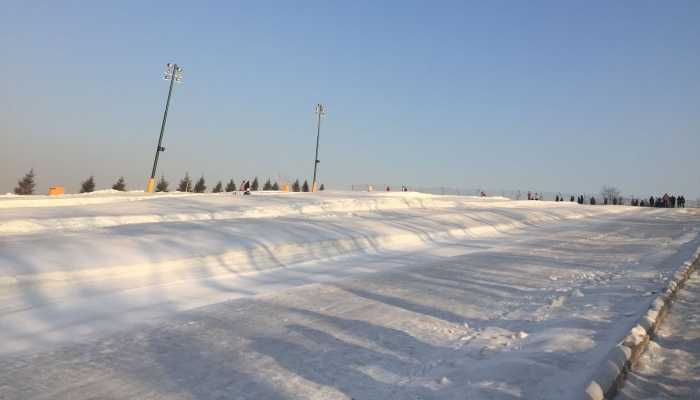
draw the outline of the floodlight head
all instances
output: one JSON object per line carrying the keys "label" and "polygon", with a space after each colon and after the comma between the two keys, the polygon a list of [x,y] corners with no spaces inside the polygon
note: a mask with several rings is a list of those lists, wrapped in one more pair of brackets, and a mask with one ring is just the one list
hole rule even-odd
{"label": "floodlight head", "polygon": [[319,103],[316,105],[315,112],[316,113],[321,115],[325,115],[326,113],[326,108],[323,104]]}
{"label": "floodlight head", "polygon": [[166,64],[166,70],[164,75],[164,79],[167,80],[173,80],[174,77],[175,82],[182,82],[182,68],[176,64],[171,63],[167,63],[169,64]]}
{"label": "floodlight head", "polygon": [[179,83],[180,82],[182,82],[183,76],[183,69],[178,66],[176,66],[175,73],[175,81]]}

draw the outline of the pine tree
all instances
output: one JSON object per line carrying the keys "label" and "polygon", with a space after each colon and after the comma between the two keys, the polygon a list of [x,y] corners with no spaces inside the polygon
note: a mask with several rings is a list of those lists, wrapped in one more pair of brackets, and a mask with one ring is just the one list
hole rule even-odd
{"label": "pine tree", "polygon": [[122,175],[112,187],[113,190],[122,191],[126,191],[126,187],[124,179]]}
{"label": "pine tree", "polygon": [[320,191],[324,191],[325,189],[325,188],[324,184],[321,184],[319,190]]}
{"label": "pine tree", "polygon": [[18,186],[14,189],[14,193],[20,195],[30,195],[34,194],[35,183],[34,180],[35,175],[33,169],[30,170],[22,179],[18,181]]}
{"label": "pine tree", "polygon": [[192,183],[191,179],[188,174],[187,172],[180,182],[178,187],[178,191],[183,192],[191,192],[192,190]]}
{"label": "pine tree", "polygon": [[302,192],[309,192],[309,186],[307,180],[305,180],[302,186]]}
{"label": "pine tree", "polygon": [[292,191],[295,192],[300,192],[300,184],[298,179],[296,179],[292,185]]}
{"label": "pine tree", "polygon": [[203,176],[201,176],[199,180],[197,182],[194,187],[194,192],[197,193],[204,193],[206,189],[205,180]]}
{"label": "pine tree", "polygon": [[81,183],[81,188],[80,193],[89,193],[94,191],[95,187],[94,177],[90,176],[89,178]]}
{"label": "pine tree", "polygon": [[259,187],[259,182],[257,176],[256,176],[253,181],[250,187],[251,191],[258,191]]}
{"label": "pine tree", "polygon": [[272,190],[272,184],[270,179],[267,179],[263,186],[263,190],[265,191]]}
{"label": "pine tree", "polygon": [[280,189],[278,183],[275,181],[272,186],[272,190],[277,191],[281,190]]}
{"label": "pine tree", "polygon": [[223,191],[223,185],[221,181],[218,181],[214,188],[213,188],[212,192],[215,193],[219,193]]}
{"label": "pine tree", "polygon": [[591,197],[590,200],[590,205],[596,205],[596,201],[595,197]]}
{"label": "pine tree", "polygon": [[236,186],[233,179],[231,179],[227,184],[225,188],[225,191],[228,192],[232,192],[236,191]]}
{"label": "pine tree", "polygon": [[169,184],[165,179],[164,175],[162,175],[156,186],[156,192],[168,192],[168,188]]}

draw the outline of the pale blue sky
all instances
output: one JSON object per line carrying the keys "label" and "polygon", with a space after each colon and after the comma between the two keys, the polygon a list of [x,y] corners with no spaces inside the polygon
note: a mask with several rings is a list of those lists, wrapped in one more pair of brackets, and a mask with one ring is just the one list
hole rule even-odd
{"label": "pale blue sky", "polygon": [[700,197],[697,155],[700,145],[700,9],[699,1],[458,1],[325,1],[270,2],[4,1],[0,18],[0,160],[0,192],[12,191],[17,179],[32,166],[37,172],[40,193],[50,184],[63,184],[73,191],[86,176],[94,174],[101,189],[123,174],[131,188],[143,188],[149,173],[168,86],[161,78],[164,63],[177,62],[184,67],[185,83],[175,88],[159,170],[174,184],[187,170],[196,177],[203,173],[209,182],[257,175],[262,178],[284,175],[311,179],[315,138],[314,103],[325,102],[329,112],[322,125],[320,177],[328,186],[375,181],[427,186],[443,185],[571,192],[597,192],[603,184],[618,186],[625,194],[647,195],[667,191]]}

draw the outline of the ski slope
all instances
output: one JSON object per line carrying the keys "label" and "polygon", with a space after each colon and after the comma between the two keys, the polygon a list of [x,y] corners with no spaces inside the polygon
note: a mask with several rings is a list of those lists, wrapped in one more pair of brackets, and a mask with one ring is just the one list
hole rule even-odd
{"label": "ski slope", "polygon": [[256,193],[252,196],[102,192],[86,195],[47,197],[0,196],[0,391],[0,398],[86,399],[91,398],[307,398],[311,399],[500,398],[568,398],[574,396],[609,349],[621,339],[669,276],[699,245],[700,215],[692,209],[667,210],[530,201],[405,193]]}

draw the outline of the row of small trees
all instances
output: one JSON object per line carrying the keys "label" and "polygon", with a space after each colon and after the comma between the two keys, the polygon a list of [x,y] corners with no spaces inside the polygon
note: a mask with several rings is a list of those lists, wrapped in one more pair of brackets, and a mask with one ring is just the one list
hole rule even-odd
{"label": "row of small trees", "polygon": [[[184,192],[204,193],[207,188],[205,179],[202,175],[193,186],[192,180],[187,172],[178,184],[177,191]],[[222,181],[218,181],[211,191],[212,193],[233,192],[237,190],[237,185],[231,178],[225,186]],[[298,178],[292,184],[290,189],[294,192],[309,192],[310,188],[307,179],[301,185]],[[280,190],[280,186],[278,182],[267,179],[262,187],[262,191],[276,191]],[[156,192],[169,192],[169,182],[162,175],[156,186]],[[257,176],[249,185],[250,191],[256,191],[260,190],[260,184]],[[318,189],[322,191],[325,190],[323,183]],[[239,190],[244,190],[242,182]]]}
{"label": "row of small trees", "polygon": [[[187,192],[204,193],[207,188],[205,179],[202,175],[193,186],[189,173],[187,173],[180,181],[176,191]],[[30,195],[34,194],[35,186],[35,174],[32,168],[18,183],[14,190],[15,194],[22,195]],[[237,188],[233,179],[232,179],[224,186],[222,181],[218,181],[211,191],[214,193],[229,192],[234,192]],[[93,176],[91,176],[81,183],[80,193],[88,193],[95,191],[95,181]],[[309,192],[310,188],[308,183],[305,179],[302,185],[297,178],[291,186],[291,191],[298,192]],[[169,182],[162,175],[155,188],[156,192],[169,192]],[[268,178],[262,187],[262,191],[275,191],[280,190],[280,185],[275,181],[274,183]],[[112,190],[126,191],[126,185],[124,177],[120,177],[112,186]],[[250,190],[257,191],[260,189],[259,181],[256,176],[250,184]],[[319,188],[322,192],[325,188],[323,183]]]}

